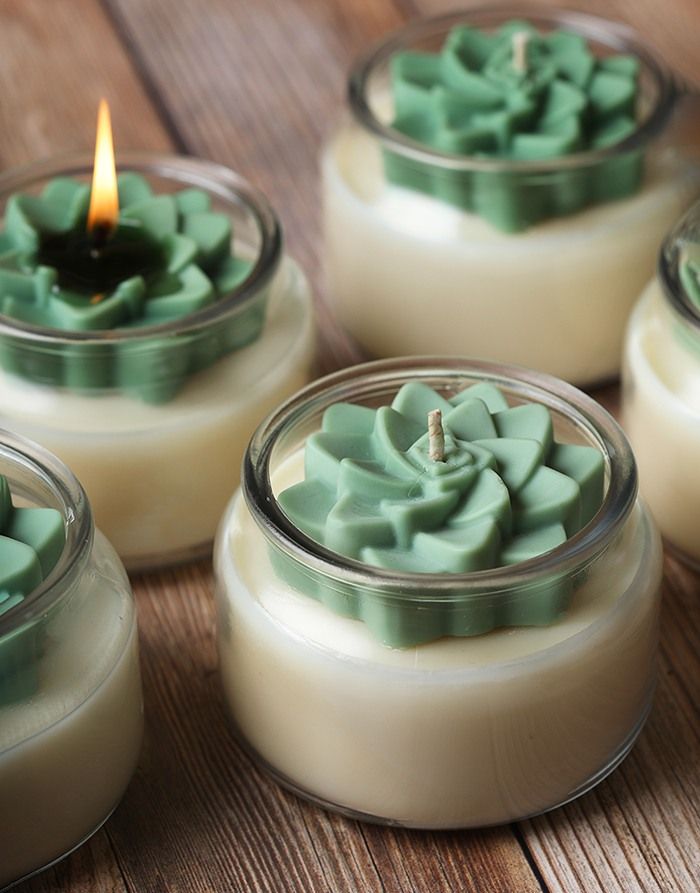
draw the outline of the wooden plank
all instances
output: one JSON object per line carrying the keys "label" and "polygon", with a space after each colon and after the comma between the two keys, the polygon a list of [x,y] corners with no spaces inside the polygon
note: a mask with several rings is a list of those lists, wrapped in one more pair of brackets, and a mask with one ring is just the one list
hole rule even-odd
{"label": "wooden plank", "polygon": [[93,150],[97,104],[100,97],[105,96],[110,102],[117,147],[168,150],[169,142],[165,130],[151,110],[145,91],[133,73],[126,55],[97,0],[75,0],[46,3],[41,0],[5,0],[0,7],[0,31],[2,42],[0,57],[0,167],[5,168],[73,150]]}
{"label": "wooden plank", "polygon": [[394,877],[396,885],[386,889],[419,893],[436,890],[458,893],[539,893],[542,889],[533,873],[524,869],[522,852],[512,845],[512,830],[507,827],[488,829],[475,832],[452,832],[430,833],[367,826],[364,832],[374,863],[383,878]]}
{"label": "wooden plank", "polygon": [[606,893],[687,893],[698,888],[700,880],[700,717],[698,687],[687,683],[700,677],[700,632],[696,578],[687,570],[667,558],[667,580],[662,626],[662,653],[659,688],[652,717],[634,750],[619,770],[593,792],[565,808],[525,824],[523,833],[542,875],[552,891]]}
{"label": "wooden plank", "polygon": [[70,891],[70,893],[128,893],[128,888],[121,874],[105,828],[94,836],[69,857],[52,868],[13,888],[14,893],[57,893],[57,891]]}

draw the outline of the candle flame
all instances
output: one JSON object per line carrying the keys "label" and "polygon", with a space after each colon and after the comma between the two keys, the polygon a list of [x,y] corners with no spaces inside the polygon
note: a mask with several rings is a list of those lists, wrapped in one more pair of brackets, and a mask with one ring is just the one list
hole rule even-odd
{"label": "candle flame", "polygon": [[97,229],[112,230],[117,222],[119,211],[116,172],[109,107],[105,99],[101,99],[99,104],[94,166],[87,226],[88,233]]}

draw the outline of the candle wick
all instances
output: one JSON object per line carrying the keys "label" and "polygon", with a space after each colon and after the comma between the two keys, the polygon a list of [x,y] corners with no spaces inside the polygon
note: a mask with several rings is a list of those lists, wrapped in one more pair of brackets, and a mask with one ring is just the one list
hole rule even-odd
{"label": "candle wick", "polygon": [[518,31],[513,34],[512,39],[512,50],[513,54],[512,59],[513,68],[519,73],[523,74],[527,72],[527,45],[531,35],[526,31]]}
{"label": "candle wick", "polygon": [[113,227],[110,223],[102,221],[95,224],[90,231],[90,235],[92,242],[92,247],[90,253],[92,257],[97,257],[100,251],[105,245],[113,231]]}
{"label": "candle wick", "polygon": [[444,432],[442,424],[442,415],[441,410],[437,409],[428,413],[429,458],[434,461],[445,462],[444,436]]}

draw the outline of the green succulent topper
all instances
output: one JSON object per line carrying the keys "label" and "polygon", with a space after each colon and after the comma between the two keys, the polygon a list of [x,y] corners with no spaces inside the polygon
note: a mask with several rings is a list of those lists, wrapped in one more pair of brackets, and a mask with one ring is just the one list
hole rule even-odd
{"label": "green succulent topper", "polygon": [[[578,152],[602,149],[622,141],[636,130],[638,59],[624,54],[596,58],[581,35],[565,31],[540,34],[529,22],[513,20],[491,33],[460,25],[450,32],[440,53],[400,52],[391,59],[391,79],[395,110],[392,127],[411,139],[444,153],[481,159],[499,159],[517,162],[545,162]],[[546,176],[511,172],[462,172],[414,162],[388,150],[385,154],[387,176],[394,182],[422,191],[482,216],[502,231],[517,232],[541,220],[571,213],[592,203],[631,194],[639,187],[642,171],[639,153],[629,153],[603,163]]]}
{"label": "green succulent topper", "polygon": [[[521,563],[559,546],[589,522],[600,507],[603,495],[604,459],[598,448],[555,442],[549,410],[539,403],[509,407],[501,392],[489,384],[476,384],[448,400],[426,385],[412,382],[401,389],[391,405],[376,410],[351,404],[336,404],[325,412],[321,431],[308,437],[305,449],[305,480],[279,494],[280,506],[302,532],[333,551],[380,568],[417,573],[461,574]],[[445,635],[473,635],[501,625],[553,622],[565,606],[571,589],[566,580],[549,581],[537,591],[500,605],[466,596],[457,610],[423,605],[419,610],[381,603],[369,591],[357,597],[350,591],[321,585],[296,574],[295,585],[344,614],[364,619],[386,643],[403,646]],[[441,415],[439,451],[428,431],[427,416],[437,410]]]}
{"label": "green succulent topper", "polygon": [[687,242],[683,245],[683,249],[678,258],[678,269],[680,281],[692,307],[696,313],[700,315],[700,242]]}
{"label": "green succulent topper", "polygon": [[[85,231],[91,187],[80,181],[60,176],[50,181],[39,195],[15,194],[8,200],[0,243],[0,313],[23,323],[64,331],[99,333],[106,330],[136,330],[181,319],[210,305],[233,291],[249,274],[252,262],[231,255],[232,234],[229,216],[213,211],[209,194],[197,189],[185,189],[173,194],[155,194],[143,176],[129,172],[118,175],[119,215],[115,230],[101,241]],[[25,349],[19,341],[6,337],[0,345],[0,360],[7,370],[42,383],[91,392],[104,388],[119,388],[154,403],[172,399],[188,375],[210,365],[223,354],[249,343],[260,335],[264,317],[264,300],[260,300],[227,328],[222,326],[208,338],[154,338],[145,345],[74,344],[42,355]]]}
{"label": "green succulent topper", "polygon": [[[64,524],[61,513],[55,509],[40,507],[14,507],[6,478],[0,474],[0,618],[23,601],[51,572],[62,552],[65,540]],[[29,694],[34,690],[36,682],[35,658],[38,652],[40,636],[35,625],[9,634],[0,639],[0,706]]]}

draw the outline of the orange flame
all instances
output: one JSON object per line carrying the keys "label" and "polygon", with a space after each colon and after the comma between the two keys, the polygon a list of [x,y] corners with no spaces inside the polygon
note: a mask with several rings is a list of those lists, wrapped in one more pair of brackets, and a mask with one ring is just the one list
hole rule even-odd
{"label": "orange flame", "polygon": [[116,173],[109,106],[105,100],[101,99],[99,104],[95,156],[90,203],[87,221],[88,233],[98,229],[112,230],[117,222],[119,211]]}

